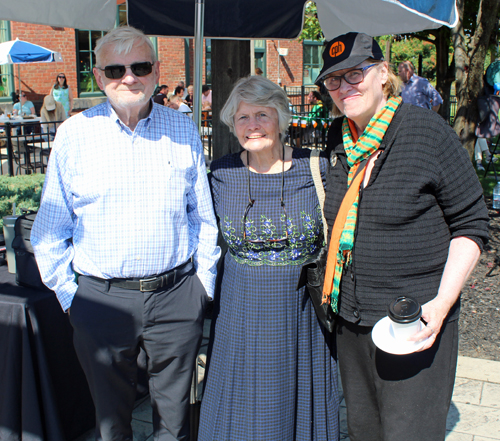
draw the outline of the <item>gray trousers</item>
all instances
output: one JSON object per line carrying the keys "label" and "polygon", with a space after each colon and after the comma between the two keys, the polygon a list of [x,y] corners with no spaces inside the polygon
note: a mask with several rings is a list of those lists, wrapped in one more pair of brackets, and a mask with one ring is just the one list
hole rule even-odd
{"label": "gray trousers", "polygon": [[350,441],[443,441],[446,433],[446,421],[453,391],[458,353],[458,320],[443,324],[441,331],[432,347],[425,351],[406,355],[394,355],[383,352],[375,346],[371,338],[371,327],[362,327],[340,319],[337,334],[337,345],[341,378],[347,410],[347,419]]}
{"label": "gray trousers", "polygon": [[106,441],[133,440],[131,421],[137,386],[137,359],[141,347],[146,352],[150,395],[153,412],[154,439],[158,441],[189,440],[189,402],[191,382],[196,358],[202,338],[203,314],[208,298],[205,290],[193,269],[174,286],[167,290],[144,292],[113,287],[84,276],[79,277],[79,287],[71,306],[70,320],[74,330],[74,345],[87,379],[96,409],[96,439]]}

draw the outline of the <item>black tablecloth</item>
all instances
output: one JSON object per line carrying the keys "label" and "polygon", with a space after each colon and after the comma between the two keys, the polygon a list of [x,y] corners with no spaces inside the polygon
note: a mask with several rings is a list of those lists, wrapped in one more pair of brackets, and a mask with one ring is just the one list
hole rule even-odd
{"label": "black tablecloth", "polygon": [[72,338],[72,330],[67,314],[63,313],[54,293],[16,286],[15,275],[8,273],[6,265],[0,268],[0,441],[42,441],[63,441],[72,440],[95,426],[94,409],[86,381],[73,347]]}

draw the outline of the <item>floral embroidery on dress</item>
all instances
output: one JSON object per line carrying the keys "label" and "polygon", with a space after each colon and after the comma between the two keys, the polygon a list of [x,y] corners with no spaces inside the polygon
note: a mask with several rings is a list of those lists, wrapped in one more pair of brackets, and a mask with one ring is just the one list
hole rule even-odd
{"label": "floral embroidery on dress", "polygon": [[[240,219],[238,227],[241,230],[237,232],[232,220],[226,215],[221,223],[222,234],[229,247],[229,251],[235,260],[239,263],[257,266],[262,265],[272,265],[277,266],[302,264],[316,254],[323,244],[323,229],[321,219],[321,210],[318,204],[316,208],[316,217],[301,210],[299,224],[295,223],[293,218],[282,213],[278,222],[262,214],[258,223],[247,217],[245,224],[243,218]],[[243,227],[246,233],[246,239],[243,238]]]}

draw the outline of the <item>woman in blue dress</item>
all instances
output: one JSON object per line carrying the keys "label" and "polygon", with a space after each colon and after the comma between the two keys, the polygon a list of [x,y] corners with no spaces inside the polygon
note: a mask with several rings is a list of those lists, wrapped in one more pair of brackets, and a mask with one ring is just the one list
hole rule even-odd
{"label": "woman in blue dress", "polygon": [[71,90],[67,83],[67,79],[64,73],[59,73],[56,78],[56,82],[52,88],[51,93],[56,101],[60,102],[64,106],[65,111],[68,118],[73,108],[73,95]]}
{"label": "woman in blue dress", "polygon": [[[299,440],[337,440],[339,435],[338,416],[337,369],[331,337],[320,325],[307,291],[297,285],[302,266],[319,252],[324,242],[320,208],[310,168],[310,151],[283,146],[282,140],[290,118],[288,97],[279,86],[260,76],[253,76],[239,80],[221,112],[221,117],[238,139],[244,150],[211,162],[211,179],[214,203],[223,237],[229,247],[225,259],[219,302],[220,308],[214,330],[213,345],[202,404],[198,441]],[[327,164],[326,158],[320,158],[321,175],[325,175]]]}

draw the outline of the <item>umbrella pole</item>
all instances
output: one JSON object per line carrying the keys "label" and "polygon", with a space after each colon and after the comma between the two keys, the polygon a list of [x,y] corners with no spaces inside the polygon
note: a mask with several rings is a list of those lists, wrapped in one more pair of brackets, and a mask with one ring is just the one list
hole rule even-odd
{"label": "umbrella pole", "polygon": [[[19,98],[20,100],[21,90],[21,84],[20,69],[20,65],[19,63],[17,64],[18,68],[18,76],[19,92]],[[20,113],[21,115],[21,110]]]}
{"label": "umbrella pole", "polygon": [[193,118],[199,132],[201,131],[201,90],[202,74],[203,52],[204,15],[204,0],[196,0],[195,11],[195,54],[194,73]]}

